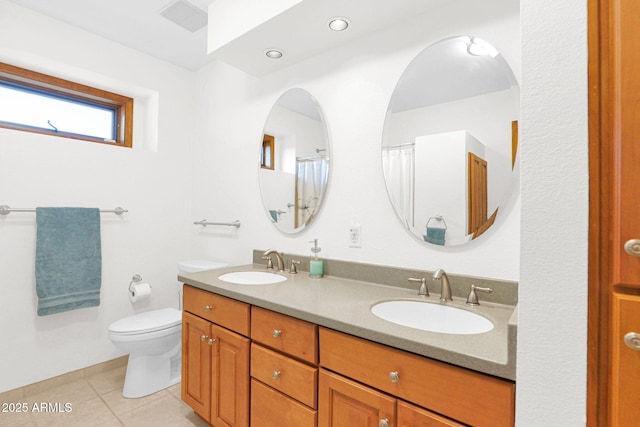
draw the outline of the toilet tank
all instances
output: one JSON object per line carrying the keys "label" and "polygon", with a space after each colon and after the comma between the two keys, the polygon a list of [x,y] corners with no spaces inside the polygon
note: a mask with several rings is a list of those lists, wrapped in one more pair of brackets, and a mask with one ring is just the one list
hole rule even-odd
{"label": "toilet tank", "polygon": [[185,274],[202,271],[222,268],[228,266],[228,264],[222,262],[210,260],[197,259],[193,260],[182,261],[178,262],[178,274]]}
{"label": "toilet tank", "polygon": [[[208,270],[219,269],[229,265],[226,263],[210,260],[196,259],[194,260],[180,261],[177,266],[178,274],[185,274]],[[182,308],[182,289],[183,283],[178,281],[177,285],[178,289],[179,301],[179,305],[180,311]]]}

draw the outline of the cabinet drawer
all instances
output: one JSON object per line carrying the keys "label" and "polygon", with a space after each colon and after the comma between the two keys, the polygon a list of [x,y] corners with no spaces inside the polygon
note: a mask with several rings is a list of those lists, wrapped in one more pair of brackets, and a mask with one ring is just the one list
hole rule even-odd
{"label": "cabinet drawer", "polygon": [[317,412],[252,378],[251,383],[251,426],[270,427],[317,427]]}
{"label": "cabinet drawer", "polygon": [[318,353],[317,349],[318,345],[317,336],[318,326],[314,324],[253,306],[251,313],[251,327],[252,333],[251,338],[256,341],[291,355],[305,361],[316,364],[318,359]]}
{"label": "cabinet drawer", "polygon": [[307,365],[253,343],[251,350],[251,376],[270,386],[311,407],[317,410],[317,368]]}
{"label": "cabinet drawer", "polygon": [[183,288],[183,306],[185,311],[187,311],[246,336],[249,336],[250,318],[250,307],[248,304],[225,297],[186,285]]}
{"label": "cabinet drawer", "polygon": [[421,408],[402,401],[398,401],[397,406],[397,414],[398,418],[397,425],[399,427],[465,427],[464,425]]}
{"label": "cabinet drawer", "polygon": [[[320,365],[327,368],[406,400],[462,422],[479,427],[513,426],[515,417],[515,385],[511,382],[450,365],[427,358],[327,329],[320,328]],[[392,380],[397,374],[397,382]]]}

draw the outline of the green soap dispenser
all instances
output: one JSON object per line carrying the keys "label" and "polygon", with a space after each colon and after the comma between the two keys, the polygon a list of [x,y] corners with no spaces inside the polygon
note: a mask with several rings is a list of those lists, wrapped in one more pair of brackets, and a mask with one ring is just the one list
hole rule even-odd
{"label": "green soap dispenser", "polygon": [[314,245],[311,249],[312,254],[311,255],[309,263],[310,265],[310,272],[309,276],[312,278],[323,278],[323,262],[318,255],[321,250],[318,246],[318,239],[314,239],[308,243],[313,243]]}

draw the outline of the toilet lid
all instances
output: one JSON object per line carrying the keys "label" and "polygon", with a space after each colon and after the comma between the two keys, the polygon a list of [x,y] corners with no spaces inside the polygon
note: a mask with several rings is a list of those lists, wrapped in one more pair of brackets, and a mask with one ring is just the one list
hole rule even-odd
{"label": "toilet lid", "polygon": [[109,328],[110,333],[127,334],[136,334],[156,331],[169,328],[181,324],[181,311],[171,308],[165,308],[163,309],[155,310],[132,315],[112,323]]}

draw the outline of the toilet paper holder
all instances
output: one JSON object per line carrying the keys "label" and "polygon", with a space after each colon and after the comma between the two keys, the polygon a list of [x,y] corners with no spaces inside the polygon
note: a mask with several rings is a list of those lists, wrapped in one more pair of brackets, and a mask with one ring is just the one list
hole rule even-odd
{"label": "toilet paper holder", "polygon": [[138,283],[142,281],[142,276],[138,274],[134,274],[128,288],[130,293],[133,297],[134,294],[133,287],[136,283]]}

